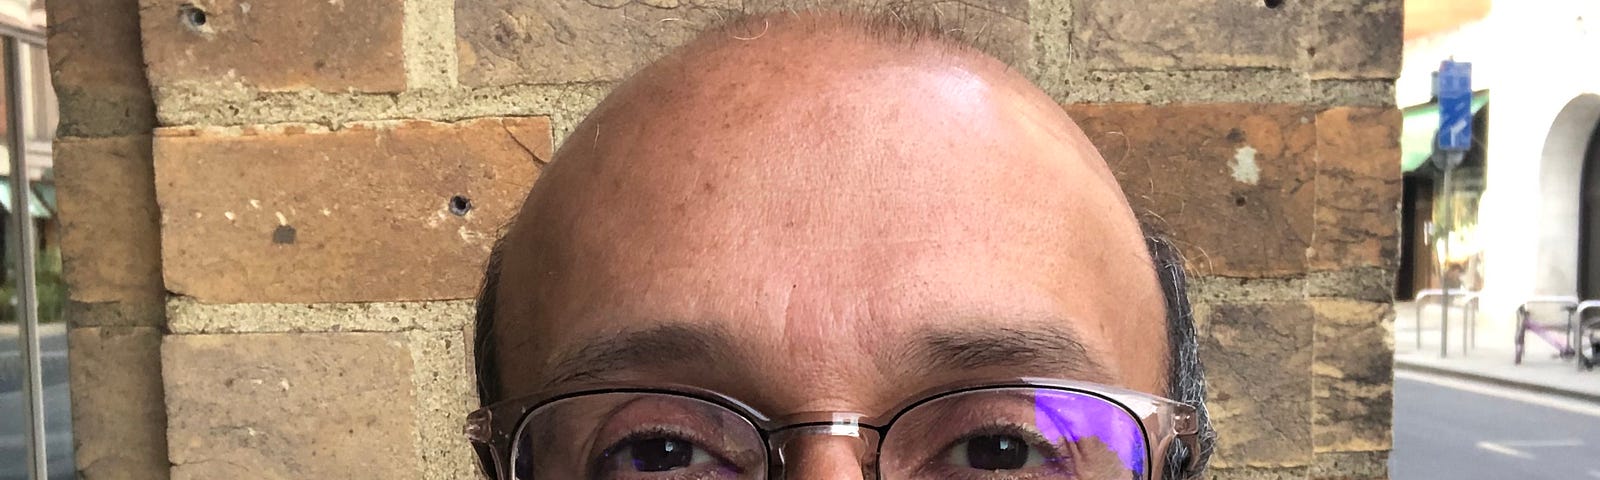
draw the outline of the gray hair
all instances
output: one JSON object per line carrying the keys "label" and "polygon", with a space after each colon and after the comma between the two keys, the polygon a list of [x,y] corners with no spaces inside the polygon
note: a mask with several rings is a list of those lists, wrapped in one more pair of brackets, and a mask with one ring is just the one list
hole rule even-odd
{"label": "gray hair", "polygon": [[[1176,441],[1167,453],[1164,476],[1168,480],[1186,480],[1201,477],[1213,451],[1216,434],[1212,428],[1206,402],[1206,386],[1203,366],[1198,353],[1198,342],[1193,313],[1187,294],[1187,280],[1182,254],[1161,235],[1147,233],[1146,242],[1164,295],[1169,347],[1168,359],[1169,365],[1168,398],[1193,406],[1196,410],[1199,427],[1198,451],[1190,452],[1188,446]],[[1189,466],[1192,457],[1195,465]]]}

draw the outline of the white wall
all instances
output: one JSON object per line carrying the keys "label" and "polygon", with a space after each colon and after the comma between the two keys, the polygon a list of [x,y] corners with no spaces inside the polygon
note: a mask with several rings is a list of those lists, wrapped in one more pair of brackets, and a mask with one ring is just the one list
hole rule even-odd
{"label": "white wall", "polygon": [[1408,44],[1402,75],[1397,86],[1397,100],[1402,107],[1427,101],[1431,73],[1448,56],[1474,63],[1474,88],[1491,90],[1486,188],[1479,212],[1479,244],[1483,246],[1485,266],[1483,342],[1510,338],[1515,307],[1532,294],[1575,294],[1577,273],[1578,191],[1583,151],[1600,112],[1600,102],[1573,101],[1600,91],[1600,1],[1588,0],[1496,1],[1487,20],[1445,36]]}

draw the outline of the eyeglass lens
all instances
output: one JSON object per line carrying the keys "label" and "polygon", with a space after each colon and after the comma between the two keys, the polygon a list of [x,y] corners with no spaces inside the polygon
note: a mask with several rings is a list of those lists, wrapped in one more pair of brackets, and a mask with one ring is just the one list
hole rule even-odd
{"label": "eyeglass lens", "polygon": [[[970,391],[939,397],[914,406],[895,419],[882,440],[878,465],[883,480],[971,480],[1053,479],[1136,480],[1146,478],[1148,452],[1140,422],[1119,405],[1091,394],[1042,388],[1001,388]],[[524,421],[512,451],[512,472],[515,479],[670,480],[766,479],[774,470],[761,431],[743,416],[720,405],[685,396],[661,393],[599,393],[560,400],[537,409]]]}

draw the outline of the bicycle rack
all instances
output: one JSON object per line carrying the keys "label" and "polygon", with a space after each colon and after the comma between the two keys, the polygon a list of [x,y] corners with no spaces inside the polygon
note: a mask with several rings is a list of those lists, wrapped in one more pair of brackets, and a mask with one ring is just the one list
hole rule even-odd
{"label": "bicycle rack", "polygon": [[[1464,318],[1463,339],[1463,352],[1475,347],[1475,319],[1479,304],[1479,298],[1480,292],[1461,289],[1451,289],[1447,291],[1442,289],[1425,289],[1417,292],[1414,298],[1414,318],[1416,326],[1416,345],[1419,352],[1422,347],[1422,317],[1421,312],[1425,299],[1436,297],[1443,299],[1447,296],[1451,298],[1464,298],[1463,309]],[[1444,337],[1446,329],[1441,328],[1441,343],[1448,342]],[[1449,308],[1444,302],[1440,302],[1442,308]]]}
{"label": "bicycle rack", "polygon": [[[1529,307],[1536,304],[1555,304],[1563,306],[1568,312],[1567,336],[1568,340],[1567,349],[1577,352],[1573,340],[1576,336],[1573,320],[1577,317],[1572,313],[1584,302],[1576,296],[1564,295],[1542,295],[1528,298],[1518,309],[1518,338],[1515,355],[1516,363],[1520,364],[1523,350],[1523,340],[1526,328],[1526,323],[1531,322],[1531,311]],[[1567,358],[1567,353],[1563,351],[1562,358]],[[1600,303],[1596,303],[1595,307],[1600,307]]]}
{"label": "bicycle rack", "polygon": [[1568,325],[1571,330],[1569,342],[1577,353],[1579,370],[1586,370],[1594,364],[1594,359],[1585,356],[1581,347],[1583,327],[1583,312],[1587,310],[1600,307],[1600,300],[1583,300],[1577,304],[1569,314]]}

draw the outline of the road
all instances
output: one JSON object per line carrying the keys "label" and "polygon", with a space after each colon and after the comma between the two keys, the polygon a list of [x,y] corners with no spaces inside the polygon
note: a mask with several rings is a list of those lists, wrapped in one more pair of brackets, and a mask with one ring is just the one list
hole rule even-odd
{"label": "road", "polygon": [[[50,480],[69,480],[74,478],[70,424],[70,406],[67,382],[65,329],[60,323],[41,326],[41,344],[42,368],[45,385],[44,395]],[[27,425],[25,399],[21,391],[23,370],[15,328],[0,329],[0,480],[21,480],[27,478],[25,437]]]}
{"label": "road", "polygon": [[1600,479],[1600,405],[1465,381],[1401,371],[1396,373],[1394,448],[1390,461],[1391,477],[1396,480],[1461,479]]}

